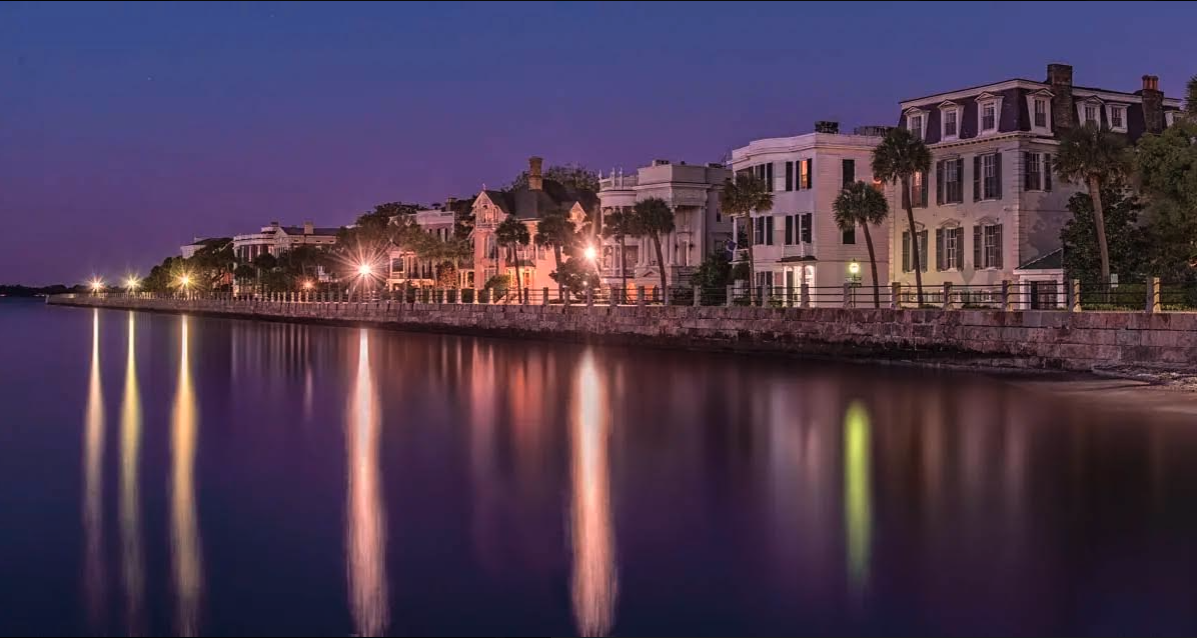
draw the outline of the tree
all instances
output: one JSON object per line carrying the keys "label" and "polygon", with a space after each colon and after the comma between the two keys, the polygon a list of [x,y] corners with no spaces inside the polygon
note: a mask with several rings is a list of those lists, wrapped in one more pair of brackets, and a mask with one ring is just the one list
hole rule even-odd
{"label": "tree", "polygon": [[513,215],[508,215],[496,228],[495,232],[497,240],[501,246],[506,246],[511,259],[515,264],[516,269],[517,293],[521,301],[525,299],[522,283],[522,264],[518,255],[518,246],[527,246],[530,242],[530,234],[526,224],[518,220]]}
{"label": "tree", "polygon": [[900,184],[902,205],[907,214],[916,284],[917,301],[920,307],[924,302],[920,251],[914,216],[910,189],[911,179],[915,173],[925,173],[930,169],[931,155],[924,142],[905,128],[893,128],[873,151],[872,168],[875,178],[887,183]]}
{"label": "tree", "polygon": [[1192,121],[1197,122],[1197,74],[1187,82],[1186,89],[1185,114]]}
{"label": "tree", "polygon": [[[752,213],[771,209],[773,202],[772,192],[768,185],[748,172],[744,172],[735,176],[734,180],[729,178],[721,192],[721,206],[723,213],[735,218],[745,220],[748,228],[747,244],[749,286],[753,286],[755,274],[754,266],[752,226],[753,222]],[[741,228],[745,225],[740,223]]]}
{"label": "tree", "polygon": [[236,261],[231,238],[219,238],[206,241],[204,246],[195,252],[191,258],[186,260],[186,269],[198,289],[209,290],[219,286],[222,280],[234,269]]}
{"label": "tree", "polygon": [[631,236],[636,236],[640,234],[637,225],[637,217],[632,210],[627,210],[621,207],[606,214],[603,219],[602,236],[607,239],[614,239],[619,246],[620,272],[623,292],[627,290],[626,251],[626,237]]}
{"label": "tree", "polygon": [[1109,283],[1110,263],[1106,228],[1101,193],[1103,187],[1119,183],[1129,172],[1129,158],[1124,137],[1114,133],[1107,127],[1088,124],[1068,130],[1061,142],[1054,163],[1056,172],[1067,181],[1086,185],[1092,202],[1093,218],[1100,259],[1100,274],[1103,285]]}
{"label": "tree", "polygon": [[871,238],[870,225],[883,223],[888,215],[888,204],[883,194],[877,189],[862,181],[857,181],[846,186],[833,203],[834,219],[841,230],[850,230],[859,225],[863,229],[870,260],[873,283],[873,294],[875,307],[880,309],[879,279],[873,242]]}
{"label": "tree", "polygon": [[[1147,254],[1145,231],[1137,225],[1140,208],[1139,200],[1123,188],[1107,187],[1102,192],[1106,225],[1110,239],[1108,250],[1111,265],[1122,277],[1132,277],[1142,274]],[[1097,279],[1101,273],[1101,260],[1094,220],[1092,200],[1087,193],[1076,193],[1069,199],[1068,206],[1072,216],[1061,229],[1060,237],[1063,248],[1063,265],[1068,277],[1089,281]]]}
{"label": "tree", "polygon": [[[558,271],[562,268],[562,251],[573,246],[576,241],[576,231],[574,223],[562,212],[552,212],[541,218],[538,224],[534,240],[537,246],[551,247],[554,257],[555,266]],[[562,283],[558,280],[558,289],[559,295],[565,295]]]}
{"label": "tree", "polygon": [[1135,170],[1145,205],[1146,230],[1152,273],[1174,282],[1191,282],[1195,277],[1197,265],[1197,120],[1178,122],[1159,135],[1146,135],[1139,139],[1136,155]]}
{"label": "tree", "polygon": [[572,295],[576,297],[584,295],[587,288],[594,289],[600,286],[599,276],[584,258],[572,257],[549,276],[559,285],[563,287]]}
{"label": "tree", "polygon": [[[592,193],[597,193],[599,189],[599,180],[596,172],[577,164],[551,165],[543,174],[544,179],[556,181],[572,191],[588,191]],[[522,171],[505,190],[514,190],[526,186],[528,182],[528,171]]]}
{"label": "tree", "polygon": [[674,215],[667,202],[660,198],[652,197],[637,202],[634,207],[635,227],[639,235],[646,236],[652,241],[656,254],[661,283],[662,294],[667,296],[667,267],[663,257],[661,245],[661,236],[671,232],[675,229]]}

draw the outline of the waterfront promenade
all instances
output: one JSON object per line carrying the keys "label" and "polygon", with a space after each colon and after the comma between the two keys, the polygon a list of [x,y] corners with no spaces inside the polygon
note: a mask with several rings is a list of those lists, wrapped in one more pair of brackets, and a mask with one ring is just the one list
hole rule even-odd
{"label": "waterfront promenade", "polygon": [[1180,312],[1106,311],[1072,312],[1064,310],[1027,311],[879,308],[608,305],[604,304],[540,305],[409,302],[395,301],[308,301],[300,293],[267,299],[233,298],[227,295],[58,295],[47,298],[49,304],[235,317],[247,319],[372,326],[392,329],[725,351],[947,363],[1000,368],[1028,368],[1088,371],[1101,366],[1178,366],[1197,361],[1197,313]]}

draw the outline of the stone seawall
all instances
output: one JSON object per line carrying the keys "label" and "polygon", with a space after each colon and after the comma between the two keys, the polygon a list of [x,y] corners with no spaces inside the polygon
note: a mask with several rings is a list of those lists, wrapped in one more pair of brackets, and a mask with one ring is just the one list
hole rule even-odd
{"label": "stone seawall", "polygon": [[1099,365],[1191,364],[1197,361],[1197,313],[1088,312],[909,309],[612,306],[535,306],[405,303],[396,302],[336,303],[241,301],[202,299],[145,299],[62,295],[48,298],[49,304],[224,316],[268,320],[364,325],[405,330],[706,349],[882,359],[914,359],[986,366],[1086,370]]}

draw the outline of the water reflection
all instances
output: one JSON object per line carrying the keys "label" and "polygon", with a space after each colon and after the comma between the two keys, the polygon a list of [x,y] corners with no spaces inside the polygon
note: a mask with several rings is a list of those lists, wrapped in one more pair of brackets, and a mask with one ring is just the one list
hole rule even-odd
{"label": "water reflection", "polygon": [[176,599],[176,632],[185,636],[197,635],[199,606],[202,587],[202,564],[200,542],[196,517],[194,471],[197,436],[197,411],[189,360],[188,316],[180,317],[181,326],[178,382],[172,421],[172,436],[171,547],[172,569]]}
{"label": "water reflection", "polygon": [[142,417],[141,400],[136,367],[136,342],[135,315],[131,311],[128,316],[128,326],[125,380],[121,408],[120,483],[119,506],[122,569],[122,582],[125,594],[126,628],[129,635],[139,635],[143,632],[144,564],[141,530],[139,475]]}
{"label": "water reflection", "polygon": [[573,560],[572,590],[573,608],[579,634],[586,636],[604,636],[612,627],[617,591],[617,577],[610,496],[609,445],[609,416],[606,399],[606,381],[599,375],[593,352],[588,350],[583,356],[574,383],[575,409],[572,420],[570,445],[572,474],[572,538]]}
{"label": "water reflection", "polygon": [[853,402],[847,409],[844,419],[844,504],[849,582],[856,588],[863,588],[867,582],[870,556],[872,528],[871,457],[870,420],[866,408],[859,402]]}
{"label": "water reflection", "polygon": [[85,540],[83,579],[88,618],[92,626],[97,626],[100,622],[104,607],[106,572],[102,553],[103,545],[102,495],[103,491],[101,474],[104,443],[104,414],[99,355],[99,309],[93,311],[92,346],[84,429],[84,476],[82,516]]}
{"label": "water reflection", "polygon": [[368,332],[364,329],[360,330],[358,363],[346,421],[347,486],[346,551],[349,602],[357,636],[380,636],[385,632],[389,621],[388,588],[386,569],[386,527],[380,482],[381,476],[378,457],[380,420],[379,403],[370,366]]}

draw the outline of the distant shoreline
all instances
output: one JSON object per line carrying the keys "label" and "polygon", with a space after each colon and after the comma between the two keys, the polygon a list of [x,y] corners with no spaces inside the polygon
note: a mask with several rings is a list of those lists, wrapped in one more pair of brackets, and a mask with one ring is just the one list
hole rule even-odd
{"label": "distant shoreline", "polygon": [[0,298],[8,297],[17,298],[30,298],[43,297],[56,294],[61,294],[75,292],[86,292],[86,287],[82,285],[68,286],[61,284],[40,287],[15,284],[16,285],[0,285]]}

